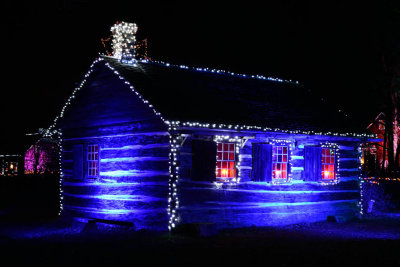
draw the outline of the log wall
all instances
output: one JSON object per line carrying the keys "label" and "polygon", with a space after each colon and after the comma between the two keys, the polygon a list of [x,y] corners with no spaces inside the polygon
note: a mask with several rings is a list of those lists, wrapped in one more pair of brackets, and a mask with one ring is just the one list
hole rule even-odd
{"label": "log wall", "polygon": [[[194,131],[188,137],[180,150],[179,159],[180,174],[181,178],[178,184],[178,193],[180,205],[179,212],[181,223],[216,223],[219,228],[231,227],[262,226],[273,226],[305,222],[312,222],[326,220],[328,215],[341,216],[350,219],[358,214],[360,209],[358,203],[360,196],[360,190],[358,178],[358,155],[357,148],[361,141],[358,139],[322,136],[257,133],[247,135],[243,133],[235,133],[245,137],[250,138],[240,150],[240,183],[231,185],[194,181],[190,179],[192,158],[191,143],[193,136],[197,138],[206,138],[219,133],[212,133],[198,132]],[[271,138],[280,139],[289,139],[293,141],[292,154],[292,180],[289,184],[275,185],[265,182],[254,182],[252,176],[252,143],[257,142],[269,142]],[[327,142],[339,144],[340,162],[340,183],[333,185],[323,185],[317,182],[304,182],[304,146],[311,145],[318,145]],[[225,133],[221,134],[234,136],[234,133]]]}
{"label": "log wall", "polygon": [[[134,92],[112,72],[101,64],[97,64],[86,84],[75,96],[61,121],[61,127],[63,135],[62,148],[63,206],[63,215],[91,219],[95,218],[112,220],[133,222],[137,229],[143,228],[157,230],[166,230],[168,223],[167,207],[168,185],[169,134],[164,124],[142,100],[138,98]],[[99,176],[95,178],[88,177],[86,156],[87,146],[92,144],[97,144],[99,148]],[[83,166],[81,171],[76,171],[79,166]],[[82,153],[80,158],[73,154]]]}

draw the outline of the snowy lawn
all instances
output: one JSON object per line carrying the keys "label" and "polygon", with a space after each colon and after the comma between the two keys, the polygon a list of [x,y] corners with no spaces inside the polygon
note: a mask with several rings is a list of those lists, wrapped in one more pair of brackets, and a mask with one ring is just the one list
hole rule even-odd
{"label": "snowy lawn", "polygon": [[276,228],[257,228],[253,227],[221,231],[215,237],[199,238],[161,233],[124,231],[85,233],[80,232],[81,228],[56,219],[25,221],[17,219],[0,220],[0,247],[2,263],[7,260],[15,265],[62,266],[101,265],[168,266],[295,266],[303,265],[312,266],[387,266],[400,265],[400,216],[381,216],[343,223],[324,222],[309,224],[300,224]]}

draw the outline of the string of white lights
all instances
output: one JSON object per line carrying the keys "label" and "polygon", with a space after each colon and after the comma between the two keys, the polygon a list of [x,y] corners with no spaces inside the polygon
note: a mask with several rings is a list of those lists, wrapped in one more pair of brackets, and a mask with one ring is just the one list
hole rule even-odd
{"label": "string of white lights", "polygon": [[364,194],[363,196],[364,181],[362,175],[362,144],[360,144],[357,149],[358,155],[359,175],[358,179],[360,192],[360,200],[358,204],[360,209],[360,215],[363,216],[364,214],[364,206],[363,208],[364,202]]}
{"label": "string of white lights", "polygon": [[136,39],[135,35],[138,29],[136,24],[134,23],[120,22],[122,23],[117,23],[111,27],[111,31],[113,36],[112,42],[113,54],[114,57],[119,59],[122,63],[131,64],[136,61],[135,56],[135,45]]}
{"label": "string of white lights", "polygon": [[169,121],[165,121],[168,125],[170,124],[176,127],[194,127],[198,128],[219,129],[224,130],[247,131],[252,131],[273,132],[277,132],[291,134],[319,135],[324,136],[352,137],[363,138],[368,137],[372,138],[376,138],[376,135],[372,134],[360,133],[343,133],[325,132],[321,132],[310,130],[306,131],[300,130],[290,130],[278,128],[274,128],[257,126],[242,125],[236,124],[237,125],[229,124],[203,123],[197,122],[191,122]]}
{"label": "string of white lights", "polygon": [[274,77],[268,77],[261,75],[250,75],[246,74],[236,73],[229,71],[220,69],[216,69],[205,67],[204,68],[198,67],[191,67],[186,65],[182,65],[172,64],[167,62],[154,60],[142,60],[139,62],[146,63],[155,63],[168,67],[173,67],[183,69],[192,70],[196,71],[213,73],[218,74],[223,74],[244,78],[251,78],[255,79],[272,81],[277,82],[294,84],[299,85],[299,82],[297,81],[288,80]]}
{"label": "string of white lights", "polygon": [[177,211],[179,207],[178,189],[179,175],[179,167],[177,162],[178,158],[178,152],[180,147],[179,142],[181,138],[180,134],[171,134],[171,128],[169,128],[170,136],[169,171],[169,179],[168,184],[169,182],[168,203],[168,213],[169,217],[168,228],[170,232],[173,229],[179,221],[179,216]]}

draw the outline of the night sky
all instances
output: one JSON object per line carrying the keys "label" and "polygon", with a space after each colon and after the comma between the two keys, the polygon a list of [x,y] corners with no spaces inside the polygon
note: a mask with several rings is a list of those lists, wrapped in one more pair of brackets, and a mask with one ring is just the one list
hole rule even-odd
{"label": "night sky", "polygon": [[18,145],[26,133],[34,132],[39,128],[47,128],[58,114],[75,86],[79,83],[97,55],[105,52],[99,38],[109,38],[111,26],[117,21],[136,22],[139,28],[137,40],[148,39],[149,55],[152,59],[193,66],[223,69],[241,73],[262,75],[297,80],[307,89],[326,98],[339,103],[338,107],[351,112],[363,112],[367,121],[372,120],[381,108],[386,77],[383,70],[382,57],[399,40],[394,34],[400,23],[393,23],[399,15],[400,7],[382,0],[374,4],[349,4],[347,0],[340,3],[328,3],[324,1],[271,1],[260,7],[259,2],[243,1],[235,3],[216,4],[210,1],[112,1],[106,2],[85,0],[61,1],[7,1],[5,8],[6,23],[3,29],[3,67],[1,95],[1,129],[0,154],[5,152],[20,153]]}

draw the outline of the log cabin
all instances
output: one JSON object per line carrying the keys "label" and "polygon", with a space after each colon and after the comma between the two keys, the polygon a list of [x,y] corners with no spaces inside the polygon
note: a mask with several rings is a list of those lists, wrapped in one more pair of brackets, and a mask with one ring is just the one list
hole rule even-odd
{"label": "log cabin", "polygon": [[[221,70],[174,65],[162,62],[135,59],[134,52],[124,54],[123,45],[114,44],[114,56],[101,56],[94,61],[82,82],[74,91],[46,134],[57,137],[60,149],[60,215],[83,219],[132,222],[136,229],[172,230],[179,225],[212,224],[218,229],[254,226],[273,226],[326,220],[328,216],[349,219],[363,213],[360,172],[361,145],[375,140],[373,135],[367,135],[356,116],[351,116],[305,88],[297,82],[257,75],[244,75]],[[111,28],[116,35],[120,30],[131,29],[131,34],[123,34],[115,39],[131,38],[126,42],[131,44],[137,29],[135,24],[122,24]]]}
{"label": "log cabin", "polygon": [[89,219],[101,219],[132,222],[138,228],[161,230],[171,229],[180,224],[213,223],[220,228],[256,226],[269,226],[326,220],[329,215],[350,219],[362,212],[360,189],[360,145],[374,140],[373,135],[349,132],[357,127],[357,120],[317,97],[295,82],[258,76],[244,76],[222,71],[176,66],[160,62],[138,61],[134,64],[124,64],[112,57],[102,56],[94,62],[82,83],[73,93],[55,124],[59,138],[62,188],[61,209],[66,216]]}

